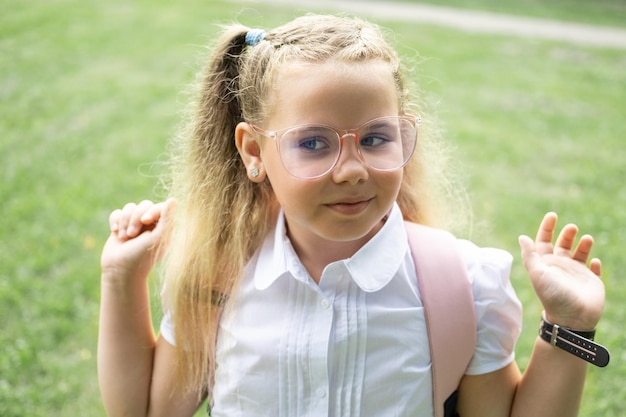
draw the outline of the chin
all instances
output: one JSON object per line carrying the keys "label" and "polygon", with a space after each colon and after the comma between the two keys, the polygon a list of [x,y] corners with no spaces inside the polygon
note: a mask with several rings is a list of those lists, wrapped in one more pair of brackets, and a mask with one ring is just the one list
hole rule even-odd
{"label": "chin", "polygon": [[336,227],[323,237],[329,240],[339,242],[351,242],[364,239],[368,240],[378,232],[384,223],[384,220],[379,220],[370,227],[356,227],[352,224],[346,224],[345,227]]}

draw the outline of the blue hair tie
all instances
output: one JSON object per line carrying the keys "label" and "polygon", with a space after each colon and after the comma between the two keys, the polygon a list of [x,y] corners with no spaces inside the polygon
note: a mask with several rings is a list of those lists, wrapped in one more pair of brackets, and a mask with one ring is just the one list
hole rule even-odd
{"label": "blue hair tie", "polygon": [[263,39],[265,35],[265,31],[261,29],[251,29],[246,33],[245,37],[245,41],[247,45],[251,46],[255,46]]}

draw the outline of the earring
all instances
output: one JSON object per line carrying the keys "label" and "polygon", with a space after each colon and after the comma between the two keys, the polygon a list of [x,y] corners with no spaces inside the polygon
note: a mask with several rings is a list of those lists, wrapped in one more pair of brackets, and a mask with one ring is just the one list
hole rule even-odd
{"label": "earring", "polygon": [[256,167],[252,167],[251,169],[250,167],[249,173],[252,178],[257,178],[259,175],[259,171]]}

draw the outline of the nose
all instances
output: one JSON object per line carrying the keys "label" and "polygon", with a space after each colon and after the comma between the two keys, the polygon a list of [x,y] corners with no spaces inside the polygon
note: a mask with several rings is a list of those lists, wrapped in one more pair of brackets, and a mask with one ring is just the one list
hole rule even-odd
{"label": "nose", "polygon": [[[356,158],[363,162],[363,160],[359,148],[358,143],[359,139],[357,133],[346,133],[340,137],[340,154],[339,159],[345,158],[346,152]],[[349,150],[345,151],[347,147]]]}
{"label": "nose", "polygon": [[355,133],[347,133],[340,137],[340,154],[333,171],[333,180],[336,182],[347,182],[355,184],[362,180],[368,179],[369,175],[367,168],[360,153],[358,145],[359,136]]}

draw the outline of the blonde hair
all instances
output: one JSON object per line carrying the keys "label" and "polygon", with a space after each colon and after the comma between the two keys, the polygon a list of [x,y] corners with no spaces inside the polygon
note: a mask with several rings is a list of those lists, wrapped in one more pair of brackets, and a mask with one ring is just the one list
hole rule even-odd
{"label": "blonde hair", "polygon": [[[251,29],[238,25],[227,27],[217,41],[199,84],[200,92],[194,115],[175,140],[170,194],[178,200],[176,225],[166,262],[167,301],[173,313],[180,384],[189,391],[198,392],[198,386],[206,389],[212,379],[216,332],[222,303],[227,295],[237,286],[244,267],[275,223],[278,206],[269,182],[256,184],[248,180],[245,167],[238,154],[234,139],[235,126],[242,121],[261,123],[267,114],[278,73],[284,63],[295,62],[316,63],[331,60],[342,62],[378,60],[388,63],[396,84],[401,113],[420,110],[410,101],[397,54],[386,40],[379,27],[359,19],[334,16],[306,15],[268,32],[256,46],[246,46],[245,35]],[[438,203],[432,185],[443,170],[429,171],[430,162],[436,160],[427,151],[437,148],[426,144],[421,134],[414,158],[404,169],[404,179],[397,199],[406,220],[437,226]]]}

